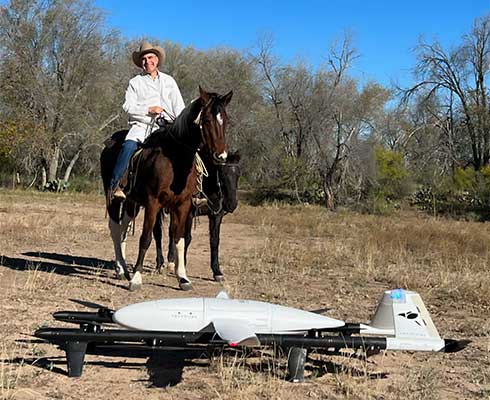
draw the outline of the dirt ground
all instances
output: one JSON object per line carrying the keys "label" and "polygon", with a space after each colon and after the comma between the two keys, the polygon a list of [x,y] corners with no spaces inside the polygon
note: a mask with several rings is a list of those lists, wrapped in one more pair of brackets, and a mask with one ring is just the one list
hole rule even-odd
{"label": "dirt ground", "polygon": [[[295,384],[284,381],[285,361],[268,351],[258,351],[246,357],[240,352],[214,355],[210,358],[195,352],[157,352],[152,357],[108,356],[87,355],[82,378],[67,377],[64,352],[31,336],[39,326],[60,326],[50,317],[53,312],[61,310],[89,311],[98,305],[116,309],[128,304],[152,299],[194,296],[214,296],[223,288],[235,297],[277,302],[308,309],[333,307],[332,316],[366,323],[387,283],[371,279],[361,282],[358,276],[347,271],[341,280],[332,269],[321,276],[290,274],[287,269],[273,265],[268,258],[277,248],[263,224],[247,222],[244,213],[260,213],[262,209],[238,208],[236,215],[226,216],[222,229],[220,257],[226,279],[223,285],[213,282],[210,267],[206,217],[196,222],[188,265],[188,273],[194,285],[193,293],[180,291],[173,276],[153,273],[155,254],[153,247],[148,251],[142,291],[129,292],[125,282],[114,279],[112,265],[113,250],[108,232],[102,197],[82,195],[56,195],[0,191],[0,343],[1,359],[0,372],[1,396],[5,399],[199,399],[203,398],[232,399],[266,398],[291,399],[309,398],[436,399],[490,398],[490,372],[489,309],[466,304],[461,310],[449,305],[440,312],[428,305],[441,334],[449,332],[451,337],[472,339],[472,344],[462,352],[455,354],[386,353],[364,360],[353,356],[327,358],[313,354],[308,364],[308,377],[305,383]],[[302,246],[314,246],[315,237],[299,240],[285,232],[280,245],[293,253]],[[127,258],[131,264],[135,261],[141,222],[140,216],[136,223],[136,234],[128,240]],[[479,331],[469,329],[473,320]]]}

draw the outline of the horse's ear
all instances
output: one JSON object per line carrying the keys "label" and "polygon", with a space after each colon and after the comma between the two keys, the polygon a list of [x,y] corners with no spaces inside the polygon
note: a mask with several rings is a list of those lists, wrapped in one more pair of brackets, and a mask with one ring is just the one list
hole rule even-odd
{"label": "horse's ear", "polygon": [[230,92],[225,95],[221,96],[221,100],[222,100],[225,107],[229,104],[233,95],[233,91],[231,90]]}
{"label": "horse's ear", "polygon": [[205,104],[208,103],[208,102],[210,98],[209,94],[204,90],[203,90],[201,86],[199,84],[199,89],[200,97],[204,102]]}

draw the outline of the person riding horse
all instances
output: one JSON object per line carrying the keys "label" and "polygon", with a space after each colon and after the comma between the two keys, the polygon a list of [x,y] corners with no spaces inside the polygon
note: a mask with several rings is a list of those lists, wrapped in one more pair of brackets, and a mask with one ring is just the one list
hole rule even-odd
{"label": "person riding horse", "polygon": [[165,50],[159,46],[153,46],[147,42],[143,42],[137,51],[133,51],[132,58],[134,64],[143,70],[140,74],[131,79],[125,94],[124,111],[128,114],[130,127],[113,171],[110,184],[112,196],[117,199],[124,200],[125,195],[120,186],[120,181],[127,167],[132,156],[137,149],[139,143],[143,143],[148,136],[159,127],[155,120],[160,117],[171,123],[181,112],[185,106],[181,93],[175,80],[169,75],[161,72],[157,69],[165,60]]}

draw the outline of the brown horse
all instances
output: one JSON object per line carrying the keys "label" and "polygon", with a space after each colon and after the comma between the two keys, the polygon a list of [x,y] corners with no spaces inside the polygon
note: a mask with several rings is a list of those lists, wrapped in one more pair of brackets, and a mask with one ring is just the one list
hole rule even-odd
{"label": "brown horse", "polygon": [[[197,175],[195,163],[195,155],[198,150],[205,152],[217,163],[226,161],[225,131],[228,119],[225,108],[233,96],[231,91],[225,95],[206,92],[200,88],[200,97],[188,105],[172,124],[153,133],[145,143],[136,163],[134,183],[123,204],[113,201],[108,205],[109,225],[116,255],[116,273],[120,276],[124,275],[130,281],[129,290],[135,290],[141,287],[142,283],[141,273],[146,252],[151,243],[152,233],[158,213],[163,209],[169,210],[171,217],[170,228],[177,251],[175,270],[180,288],[184,290],[190,290],[192,285],[186,274],[184,251],[184,236],[190,220],[191,196],[197,192]],[[145,208],[143,228],[139,243],[138,257],[131,278],[125,260],[125,244],[129,222],[135,218],[140,206]],[[101,155],[101,170],[106,196],[109,190],[110,177],[122,142],[114,146],[105,148]]]}

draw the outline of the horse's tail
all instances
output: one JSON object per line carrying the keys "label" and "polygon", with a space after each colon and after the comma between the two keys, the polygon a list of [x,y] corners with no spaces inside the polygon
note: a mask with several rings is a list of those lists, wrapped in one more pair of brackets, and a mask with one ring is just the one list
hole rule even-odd
{"label": "horse's tail", "polygon": [[121,130],[112,134],[104,143],[104,147],[100,156],[100,169],[106,201],[106,218],[108,213],[113,220],[118,221],[120,212],[120,204],[114,204],[110,200],[111,193],[110,184],[113,170],[123,143],[128,132],[128,130]]}
{"label": "horse's tail", "polygon": [[104,189],[106,194],[109,189],[112,172],[117,160],[117,158],[125,139],[128,132],[128,130],[120,130],[110,135],[112,136],[104,141],[104,147],[101,153],[100,160],[100,168]]}

